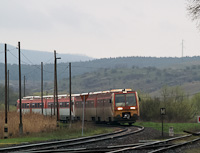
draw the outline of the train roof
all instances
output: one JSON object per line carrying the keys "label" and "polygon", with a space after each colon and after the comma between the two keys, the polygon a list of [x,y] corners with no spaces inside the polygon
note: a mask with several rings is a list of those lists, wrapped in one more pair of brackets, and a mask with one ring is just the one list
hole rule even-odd
{"label": "train roof", "polygon": [[33,99],[40,99],[40,96],[25,96],[27,97],[23,97],[23,99],[28,99],[26,100]]}
{"label": "train roof", "polygon": [[[105,93],[112,93],[121,92],[125,92],[132,91],[132,89],[111,89],[113,90],[100,91],[94,92],[84,93],[78,94],[74,94],[70,95],[73,97],[76,97],[82,95],[86,95],[90,94],[88,95],[93,95]],[[25,100],[36,99],[41,99],[41,96],[27,96],[22,98]],[[59,100],[61,98],[65,98],[69,97],[69,95],[67,94],[61,94],[63,95],[58,95]],[[47,96],[43,96],[43,98],[51,99],[55,96],[53,95],[45,95]]]}

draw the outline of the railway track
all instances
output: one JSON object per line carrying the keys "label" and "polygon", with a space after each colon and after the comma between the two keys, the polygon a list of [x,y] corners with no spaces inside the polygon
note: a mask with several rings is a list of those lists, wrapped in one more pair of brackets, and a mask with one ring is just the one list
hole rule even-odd
{"label": "railway track", "polygon": [[192,136],[196,134],[188,134],[190,135],[186,135],[172,138],[160,141],[149,142],[145,143],[139,143],[123,145],[101,147],[85,148],[79,148],[73,149],[75,148],[67,149],[68,148],[49,150],[39,150],[31,151],[35,153],[41,152],[45,153],[50,152],[62,152],[79,153],[94,152],[92,153],[101,152],[113,153],[124,152],[140,152],[145,153],[143,152],[154,153],[161,152],[170,151],[174,152],[174,149],[184,146],[188,144],[194,143],[200,140],[199,134],[198,136]]}
{"label": "railway track", "polygon": [[[95,153],[99,152],[99,153],[103,152],[103,153],[107,152],[106,153],[127,152],[140,152],[145,153],[143,152],[153,153],[162,152],[170,150],[173,152],[174,148],[180,147],[188,144],[189,143],[195,142],[200,140],[200,138],[196,138],[192,140],[186,141],[182,143],[173,144],[171,141],[176,141],[180,139],[183,139],[188,138],[192,135],[184,135],[186,136],[176,137],[174,138],[161,141],[157,141],[149,143],[141,143],[124,145],[114,146],[101,147],[91,148],[79,148],[73,149],[75,148],[67,149],[68,148],[61,149],[57,149],[51,150],[53,149],[45,150],[37,150],[33,151],[29,150],[23,152],[26,153],[26,152],[39,153],[44,153],[57,152],[61,152],[80,153],[85,153],[90,152]],[[168,144],[168,142],[171,142],[171,143]]]}
{"label": "railway track", "polygon": [[187,135],[181,136],[180,137],[176,137],[160,141],[158,141],[147,143],[141,144],[134,146],[127,147],[123,146],[124,147],[120,149],[116,149],[111,151],[106,151],[109,153],[129,152],[133,152],[137,150],[141,150],[141,152],[155,153],[168,151],[170,150],[174,152],[174,149],[185,146],[189,144],[191,145],[191,144],[196,142],[200,140],[200,137],[198,136],[194,136],[191,134]]}
{"label": "railway track", "polygon": [[[11,147],[4,148],[0,148],[0,152],[13,152],[17,151],[24,152],[60,152],[64,152],[60,150],[64,150],[61,148],[66,148],[76,146],[76,147],[80,145],[92,143],[106,140],[119,138],[122,137],[136,133],[140,132],[144,130],[144,127],[130,126],[132,127],[124,127],[120,130],[115,132],[104,134],[87,137],[80,138],[67,140],[56,141],[52,142],[48,142],[33,144],[24,145]],[[72,152],[73,149],[69,149],[69,152]]]}

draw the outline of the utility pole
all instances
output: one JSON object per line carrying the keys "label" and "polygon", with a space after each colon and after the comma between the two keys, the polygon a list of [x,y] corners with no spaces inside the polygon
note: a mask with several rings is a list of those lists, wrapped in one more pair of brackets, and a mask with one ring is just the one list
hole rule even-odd
{"label": "utility pole", "polygon": [[[57,59],[61,59],[60,57],[58,58],[56,56],[56,51],[54,51],[55,63],[55,69],[53,70],[55,70],[54,74],[55,72],[55,77],[54,82],[55,80],[55,87],[54,88],[55,92],[54,90],[55,96],[54,95],[55,98],[53,99],[56,99],[57,111],[57,125],[58,127],[59,117],[59,109],[58,96],[57,80]],[[55,100],[54,101],[55,103]]]}
{"label": "utility pole", "polygon": [[72,113],[72,107],[71,94],[71,63],[69,63],[69,87],[70,101],[70,124],[72,120],[71,111]]}
{"label": "utility pole", "polygon": [[43,116],[43,62],[41,62],[41,104],[42,114]]}
{"label": "utility pole", "polygon": [[26,90],[25,85],[25,74],[24,77],[24,98],[25,96],[25,88]]}
{"label": "utility pole", "polygon": [[[57,81],[57,57],[56,60],[56,65],[55,74],[56,72],[55,77],[56,75],[55,80],[55,84],[56,98],[57,112],[57,123],[59,121],[59,107],[58,98],[58,94]],[[57,124],[57,125],[58,125],[59,124]]]}
{"label": "utility pole", "polygon": [[8,137],[8,132],[7,117],[7,44],[5,44],[5,118],[4,133],[4,139],[7,139]]}
{"label": "utility pole", "polygon": [[20,112],[20,117],[19,132],[21,136],[23,134],[23,130],[22,115],[22,106],[21,101],[22,103],[21,96],[21,63],[20,48],[20,42],[18,42],[18,50],[19,56],[18,54],[19,58],[19,100],[20,104],[19,102]]}
{"label": "utility pole", "polygon": [[8,113],[9,111],[9,89],[10,91],[9,84],[9,69],[8,72]]}
{"label": "utility pole", "polygon": [[55,114],[55,105],[56,97],[55,99],[56,91],[56,52],[54,49],[54,116]]}

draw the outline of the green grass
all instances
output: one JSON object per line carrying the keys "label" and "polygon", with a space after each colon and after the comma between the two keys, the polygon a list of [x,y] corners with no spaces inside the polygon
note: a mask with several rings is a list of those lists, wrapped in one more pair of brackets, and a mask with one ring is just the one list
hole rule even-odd
{"label": "green grass", "polygon": [[[176,134],[184,134],[183,130],[184,132],[184,130],[191,131],[200,131],[200,124],[196,123],[163,123],[163,128],[164,132],[168,133],[169,131],[169,127],[173,127],[175,135]],[[162,131],[162,123],[150,122],[137,122],[133,124],[135,125],[147,127],[151,127],[157,130]]]}
{"label": "green grass", "polygon": [[[6,145],[18,144],[23,143],[29,143],[38,142],[55,140],[70,139],[75,138],[82,137],[82,131],[81,124],[79,123],[75,123],[74,125],[73,123],[70,129],[68,124],[66,127],[61,127],[55,131],[48,132],[44,133],[40,133],[30,134],[28,135],[15,138],[3,139],[0,140],[0,146],[3,147]],[[95,135],[99,134],[112,132],[114,129],[102,127],[100,127],[90,124],[84,126],[84,137],[87,136]]]}

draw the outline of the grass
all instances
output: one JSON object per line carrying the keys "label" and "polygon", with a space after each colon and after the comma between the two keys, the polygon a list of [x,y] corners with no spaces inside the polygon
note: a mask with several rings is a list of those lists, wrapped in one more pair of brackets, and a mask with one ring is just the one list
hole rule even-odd
{"label": "grass", "polygon": [[[174,134],[184,134],[183,130],[184,132],[184,130],[191,131],[200,131],[200,124],[196,123],[163,123],[163,129],[165,133],[168,133],[169,132],[169,128],[172,127],[173,127],[174,131]],[[162,131],[162,123],[154,122],[137,122],[133,124],[135,125],[147,127],[151,127],[157,130]]]}
{"label": "grass", "polygon": [[[71,125],[71,128],[69,128],[69,125],[65,126],[61,125],[61,127],[56,129],[55,131],[47,132],[34,133],[16,138],[2,139],[0,142],[0,146],[3,147],[8,145],[24,143],[29,143],[38,142],[55,140],[70,139],[75,138],[82,137],[82,130],[81,124],[82,123],[78,122]],[[103,127],[99,127],[89,123],[87,123],[84,127],[84,134],[83,136],[89,136],[94,135],[111,132],[116,129],[112,129]]]}
{"label": "grass", "polygon": [[[56,117],[42,116],[44,115],[33,113],[27,113],[22,115],[23,130],[24,134],[28,135],[28,134],[32,133],[36,133],[52,131],[56,129]],[[8,112],[8,137],[11,138],[19,137],[19,113],[15,111],[11,112]],[[0,138],[1,140],[4,136],[4,132],[5,118],[4,116],[5,114],[4,112],[0,112]]]}

